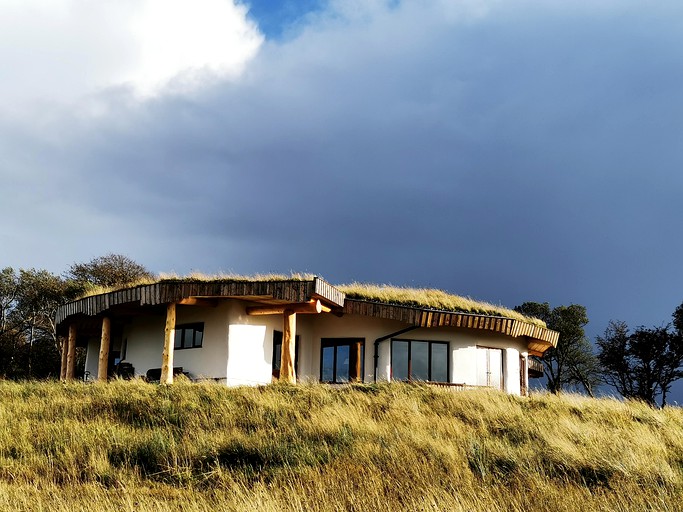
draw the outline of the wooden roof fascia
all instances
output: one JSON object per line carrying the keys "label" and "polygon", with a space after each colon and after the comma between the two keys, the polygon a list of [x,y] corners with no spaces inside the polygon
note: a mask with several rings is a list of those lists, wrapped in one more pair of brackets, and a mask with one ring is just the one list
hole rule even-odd
{"label": "wooden roof fascia", "polygon": [[400,321],[424,328],[435,327],[443,325],[496,332],[516,338],[526,338],[529,350],[535,355],[541,355],[547,348],[555,347],[559,336],[558,332],[520,320],[496,316],[429,309],[412,306],[387,304],[359,299],[351,299],[347,298],[344,307],[344,314],[356,314]]}
{"label": "wooden roof fascia", "polygon": [[176,303],[193,298],[239,298],[270,297],[272,301],[287,303],[302,303],[320,299],[325,307],[338,308],[343,306],[345,295],[321,278],[316,277],[312,280],[246,281],[241,280],[205,281],[165,281],[118,290],[82,298],[59,307],[56,316],[56,324],[60,324],[70,317],[80,314],[88,316],[96,316],[119,304],[135,304],[142,306]]}

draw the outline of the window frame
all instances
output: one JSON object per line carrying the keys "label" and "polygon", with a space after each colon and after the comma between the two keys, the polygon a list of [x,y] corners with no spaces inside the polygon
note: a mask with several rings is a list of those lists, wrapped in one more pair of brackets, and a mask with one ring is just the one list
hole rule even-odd
{"label": "window frame", "polygon": [[[321,383],[334,384],[346,384],[355,382],[360,383],[364,382],[365,366],[365,338],[355,337],[346,337],[342,338],[321,338],[320,349],[320,363],[319,380]],[[351,359],[349,359],[349,377],[347,381],[340,381],[337,377],[337,359],[338,347],[343,346],[349,347],[349,358],[353,348],[356,343],[360,344],[361,349],[360,368],[360,374],[355,377],[351,377]],[[333,357],[333,380],[323,380],[323,359],[324,349],[330,347],[334,348]]]}
{"label": "window frame", "polygon": [[[432,340],[414,339],[392,338],[390,348],[390,374],[392,382],[394,379],[394,342],[408,342],[408,357],[407,380],[402,379],[398,380],[404,382],[451,383],[450,341],[446,341]],[[412,346],[414,342],[421,343],[428,343],[428,380],[413,379],[412,362]],[[438,381],[433,379],[433,366],[432,362],[433,358],[433,345],[441,345],[445,346],[447,355],[446,360],[446,381]]]}
{"label": "window frame", "polygon": [[[175,326],[174,345],[174,351],[181,350],[188,350],[201,348],[203,347],[204,333],[204,322],[191,322],[193,323],[178,324]],[[192,331],[192,346],[185,346],[185,331]],[[202,332],[201,338],[197,344],[196,332]],[[181,336],[179,341],[178,337],[178,331],[181,330]]]}

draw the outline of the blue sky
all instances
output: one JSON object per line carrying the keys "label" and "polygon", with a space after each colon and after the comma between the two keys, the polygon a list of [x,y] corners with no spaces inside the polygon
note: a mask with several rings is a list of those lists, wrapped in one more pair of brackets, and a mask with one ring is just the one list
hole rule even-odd
{"label": "blue sky", "polygon": [[296,31],[297,27],[304,23],[307,15],[314,14],[325,8],[328,2],[317,0],[251,0],[242,2],[249,8],[249,17],[256,21],[261,32],[270,40],[281,40]]}
{"label": "blue sky", "polygon": [[127,254],[157,272],[314,272],[337,284],[354,280],[438,288],[510,306],[529,300],[587,306],[591,338],[604,330],[610,318],[647,326],[664,324],[683,299],[681,219],[683,180],[683,4],[677,1],[579,0],[572,2],[472,0],[251,2],[251,7],[225,0],[145,0],[83,4],[75,0],[6,0],[0,13],[0,172],[0,264],[9,266],[46,268],[60,274],[69,264],[112,252]]}

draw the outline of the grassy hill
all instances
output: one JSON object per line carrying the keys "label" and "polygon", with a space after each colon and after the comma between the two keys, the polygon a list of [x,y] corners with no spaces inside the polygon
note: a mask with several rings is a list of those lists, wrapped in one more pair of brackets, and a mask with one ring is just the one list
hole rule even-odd
{"label": "grassy hill", "polygon": [[0,510],[91,511],[340,510],[449,510],[514,511],[681,510],[683,501],[683,409],[654,410],[640,403],[540,395],[525,399],[492,392],[459,392],[398,384],[351,386],[337,389],[316,385],[239,388],[181,383],[168,387],[132,382],[101,384],[16,383],[0,382]]}

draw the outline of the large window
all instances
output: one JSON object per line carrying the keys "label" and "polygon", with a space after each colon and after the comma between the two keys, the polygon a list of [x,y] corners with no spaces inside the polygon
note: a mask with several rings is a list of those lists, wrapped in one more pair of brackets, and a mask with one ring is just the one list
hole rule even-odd
{"label": "large window", "polygon": [[492,387],[498,389],[503,389],[504,382],[503,377],[503,349],[484,347],[477,347],[477,385],[480,386]]}
{"label": "large window", "polygon": [[364,372],[364,340],[360,338],[327,338],[321,340],[321,374],[320,378],[321,382],[334,383],[344,383],[354,381],[362,381]]}
{"label": "large window", "polygon": [[449,382],[449,342],[406,340],[393,339],[391,347],[391,362],[392,380],[414,380],[436,382]]}
{"label": "large window", "polygon": [[[282,345],[283,333],[280,331],[273,331],[273,344],[272,367],[272,375],[275,379],[279,379],[281,364]],[[296,334],[295,341],[295,357],[294,366],[296,375],[298,376],[299,370],[298,360],[299,358],[299,336]]]}
{"label": "large window", "polygon": [[204,323],[194,323],[192,324],[177,325],[175,329],[175,333],[174,348],[177,350],[184,349],[201,348],[203,341]]}

